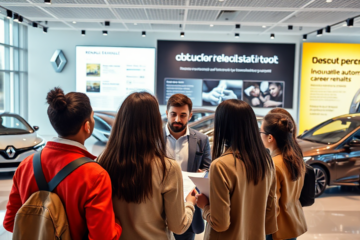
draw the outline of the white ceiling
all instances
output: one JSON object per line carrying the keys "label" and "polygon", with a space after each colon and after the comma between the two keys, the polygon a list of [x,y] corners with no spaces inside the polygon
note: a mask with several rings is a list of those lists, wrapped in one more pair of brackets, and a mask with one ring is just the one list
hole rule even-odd
{"label": "white ceiling", "polygon": [[[51,5],[44,4],[44,0],[0,0],[0,6],[11,10],[33,21],[39,21],[45,26],[45,20],[50,30],[82,30],[97,31],[101,30],[120,31],[151,31],[155,32],[174,31],[217,33],[231,33],[238,32],[244,34],[267,34],[271,33],[287,35],[301,35],[345,20],[360,14],[360,0],[333,0],[329,3],[324,0],[226,0],[222,1],[216,0],[53,0]],[[349,29],[340,24],[332,28],[332,34],[347,35],[360,35],[360,19],[356,19],[354,28]],[[219,12],[224,11],[235,11],[233,18],[229,20],[218,20]],[[107,27],[103,26],[103,21],[111,21],[111,26]],[[235,29],[235,24],[241,24],[241,29]],[[290,24],[294,26],[293,31],[287,28]]]}

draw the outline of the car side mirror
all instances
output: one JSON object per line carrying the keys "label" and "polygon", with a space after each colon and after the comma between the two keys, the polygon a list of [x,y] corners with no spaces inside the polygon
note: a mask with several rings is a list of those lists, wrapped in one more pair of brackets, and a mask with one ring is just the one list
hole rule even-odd
{"label": "car side mirror", "polygon": [[38,131],[39,129],[39,127],[37,126],[35,126],[33,127],[35,131]]}

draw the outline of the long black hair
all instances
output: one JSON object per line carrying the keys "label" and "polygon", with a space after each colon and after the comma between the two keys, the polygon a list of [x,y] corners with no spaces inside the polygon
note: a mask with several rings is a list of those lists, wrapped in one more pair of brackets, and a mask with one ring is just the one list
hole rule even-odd
{"label": "long black hair", "polygon": [[155,171],[153,163],[155,162],[159,168],[157,170],[162,173],[164,181],[167,169],[165,162],[165,142],[162,127],[162,121],[157,100],[153,95],[145,92],[135,92],[128,96],[122,104],[118,113],[108,142],[106,148],[103,153],[99,158],[99,164],[109,173],[112,184],[113,192],[119,199],[123,199],[127,202],[140,203],[144,202],[152,196],[152,176]]}
{"label": "long black hair", "polygon": [[295,129],[294,122],[287,115],[279,113],[271,113],[266,115],[263,121],[263,128],[266,133],[271,135],[276,139],[277,146],[282,153],[283,160],[290,174],[293,181],[296,181],[301,175],[305,173],[305,164],[303,160],[303,156],[302,151],[299,145],[295,139],[293,133]]}
{"label": "long black hair", "polygon": [[46,99],[49,106],[47,112],[50,121],[53,127],[60,137],[65,137],[72,136],[78,133],[81,127],[85,122],[90,120],[92,112],[92,108],[88,97],[86,94],[77,92],[71,92],[65,95],[62,89],[57,87],[48,92]]}
{"label": "long black hair", "polygon": [[214,143],[213,150],[213,159],[220,157],[223,153],[225,148],[230,148],[236,158],[239,158],[244,164],[246,169],[247,179],[250,183],[252,180],[255,185],[264,178],[268,171],[274,168],[273,162],[262,141],[254,112],[248,103],[235,99],[231,99],[223,102],[218,106],[215,115]]}

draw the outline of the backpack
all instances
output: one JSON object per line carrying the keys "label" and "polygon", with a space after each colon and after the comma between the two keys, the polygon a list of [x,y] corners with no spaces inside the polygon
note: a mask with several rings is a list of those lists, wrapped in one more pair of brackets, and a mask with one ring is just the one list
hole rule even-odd
{"label": "backpack", "polygon": [[47,183],[42,170],[41,161],[41,152],[37,152],[33,158],[33,166],[35,178],[39,189],[39,191],[32,194],[29,198],[18,211],[15,217],[13,236],[12,240],[71,240],[70,230],[65,209],[58,195],[53,192],[56,187],[59,183],[76,169],[82,165],[94,161],[88,158],[84,157],[74,160],[59,171],[51,181]]}
{"label": "backpack", "polygon": [[313,204],[315,201],[315,175],[313,167],[307,164],[305,164],[306,166],[306,170],[305,175],[303,188],[301,192],[300,199],[299,199],[302,206],[305,207],[313,205]]}

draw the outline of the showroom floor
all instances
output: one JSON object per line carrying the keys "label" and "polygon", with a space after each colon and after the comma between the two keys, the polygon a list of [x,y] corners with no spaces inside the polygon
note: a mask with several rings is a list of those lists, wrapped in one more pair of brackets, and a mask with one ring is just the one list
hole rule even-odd
{"label": "showroom floor", "polygon": [[[356,240],[360,239],[360,192],[357,188],[349,187],[343,188],[337,187],[333,187],[327,189],[321,197],[317,199],[314,205],[310,207],[304,208],[306,218],[308,227],[308,232],[297,239],[302,240]],[[12,173],[0,173],[0,222],[2,222],[5,214],[5,211],[12,182]],[[95,139],[91,138],[85,144],[89,151],[96,155],[100,153],[104,147],[104,144],[97,143]],[[1,224],[0,229],[0,240],[10,240],[12,235],[4,230]],[[201,240],[204,235],[198,235],[195,240]],[[47,140],[52,139],[46,137]]]}

